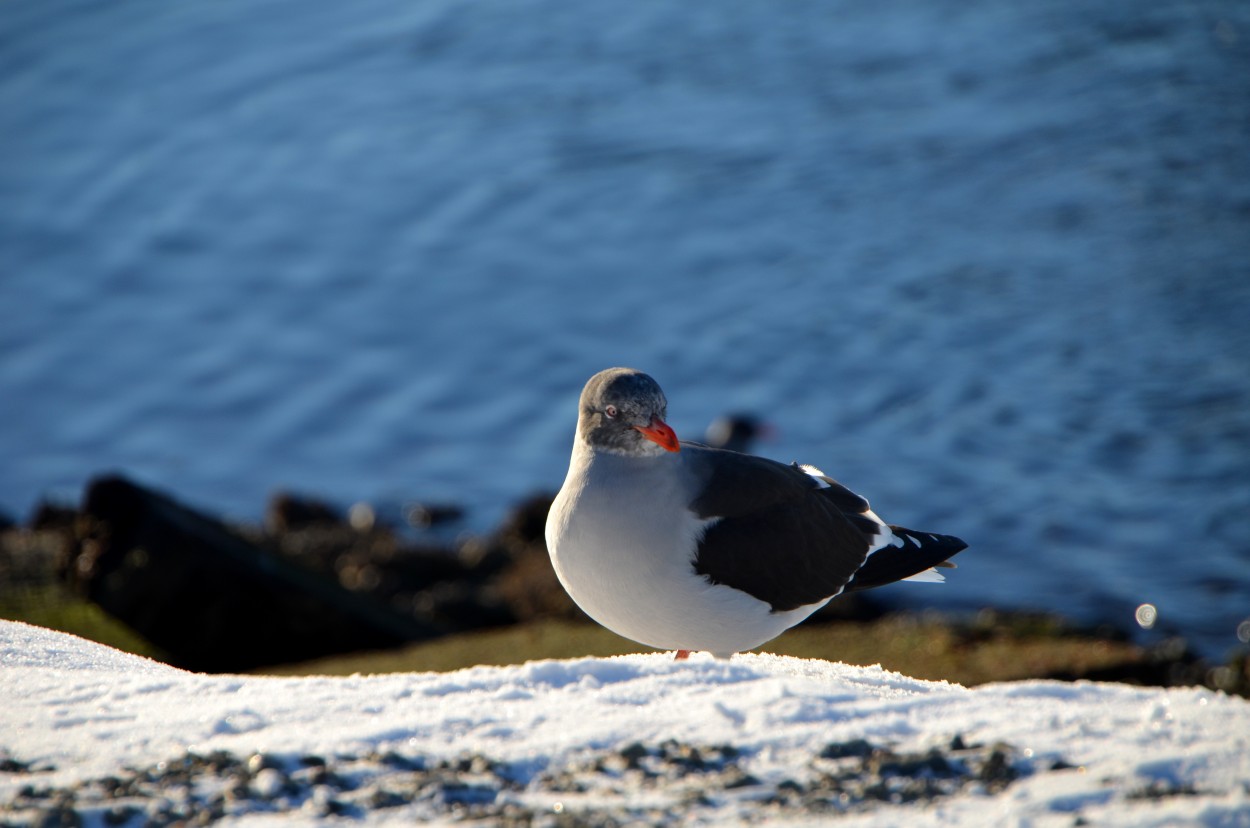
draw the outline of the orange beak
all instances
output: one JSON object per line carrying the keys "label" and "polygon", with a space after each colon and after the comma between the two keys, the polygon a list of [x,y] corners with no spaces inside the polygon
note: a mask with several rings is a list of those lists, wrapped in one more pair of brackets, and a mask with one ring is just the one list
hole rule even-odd
{"label": "orange beak", "polygon": [[678,452],[680,448],[679,440],[673,429],[657,416],[654,416],[649,426],[632,426],[650,440],[671,452]]}

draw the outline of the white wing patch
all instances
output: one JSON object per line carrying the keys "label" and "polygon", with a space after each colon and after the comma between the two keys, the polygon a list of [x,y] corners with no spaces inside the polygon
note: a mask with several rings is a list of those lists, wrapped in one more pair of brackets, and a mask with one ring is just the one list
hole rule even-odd
{"label": "white wing patch", "polygon": [[869,556],[888,546],[902,548],[905,544],[903,539],[895,534],[870,508],[863,514],[875,522],[879,527],[872,546],[865,555]]}
{"label": "white wing patch", "polygon": [[[866,553],[866,558],[886,547],[903,548],[905,544],[904,538],[898,535],[869,508],[861,514],[872,520],[878,527],[873,544]],[[900,580],[927,583],[945,583],[945,576],[935,568],[930,568]],[[826,475],[816,466],[809,464],[801,464],[799,468],[814,479],[820,488],[830,488],[830,484],[824,479]],[[927,533],[931,539],[937,540],[935,535]]]}
{"label": "white wing patch", "polygon": [[931,583],[945,583],[945,576],[933,567],[903,579],[905,581],[909,581]]}
{"label": "white wing patch", "polygon": [[814,478],[819,488],[830,488],[829,483],[822,478],[826,476],[823,471],[813,465],[807,464],[801,464],[800,469],[805,473]]}
{"label": "white wing patch", "polygon": [[[903,539],[895,535],[891,529],[869,508],[862,514],[870,519],[878,525],[874,540],[865,556],[869,556],[887,546],[901,547],[905,545]],[[830,488],[830,484],[824,479],[825,475],[823,471],[811,464],[801,464],[799,468],[814,479],[820,488]]]}

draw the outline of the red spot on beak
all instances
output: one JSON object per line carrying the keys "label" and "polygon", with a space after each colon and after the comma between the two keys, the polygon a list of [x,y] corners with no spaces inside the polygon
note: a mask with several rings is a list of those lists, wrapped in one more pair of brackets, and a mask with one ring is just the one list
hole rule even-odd
{"label": "red spot on beak", "polygon": [[678,437],[672,429],[661,419],[654,415],[649,426],[632,426],[650,440],[671,452],[678,452],[680,448]]}

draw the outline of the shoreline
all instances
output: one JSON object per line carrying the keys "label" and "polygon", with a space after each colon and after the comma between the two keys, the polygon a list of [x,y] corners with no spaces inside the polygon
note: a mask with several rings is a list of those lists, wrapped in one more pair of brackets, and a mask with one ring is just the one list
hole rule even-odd
{"label": "shoreline", "polygon": [[[1,617],[50,627],[198,672],[292,675],[426,671],[580,656],[609,656],[648,650],[596,626],[571,603],[553,576],[541,535],[551,496],[537,493],[521,501],[495,531],[485,536],[461,535],[454,543],[388,524],[362,505],[343,513],[324,503],[281,493],[271,500],[264,525],[232,526],[182,505],[168,495],[114,476],[93,479],[79,508],[44,506],[25,525],[0,528]],[[878,596],[859,594],[833,603],[758,651],[882,667],[922,678],[969,684],[1030,678],[1115,681],[1150,686],[1202,686],[1250,697],[1250,656],[1240,652],[1223,664],[1198,657],[1177,637],[1144,647],[1126,631],[1078,624],[1058,614],[984,608],[974,613],[900,609]],[[413,514],[429,524],[452,524],[459,517],[452,507],[413,507]]]}

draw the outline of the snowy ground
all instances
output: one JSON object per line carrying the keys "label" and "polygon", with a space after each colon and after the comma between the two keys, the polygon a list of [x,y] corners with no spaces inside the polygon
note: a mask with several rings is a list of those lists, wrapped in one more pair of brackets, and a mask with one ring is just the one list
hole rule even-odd
{"label": "snowy ground", "polygon": [[915,680],[879,669],[762,655],[677,663],[664,654],[540,662],[446,673],[299,679],[191,674],[42,628],[6,622],[0,625],[0,768],[0,818],[30,817],[40,809],[73,806],[99,825],[111,809],[123,816],[211,807],[228,821],[285,825],[336,811],[374,823],[487,814],[554,822],[577,814],[716,822],[758,819],[816,822],[838,811],[843,825],[1023,824],[1071,826],[1081,817],[1095,825],[1250,826],[1250,702],[1201,690],[1162,690],[1093,683],[1013,682],[973,688]]}

